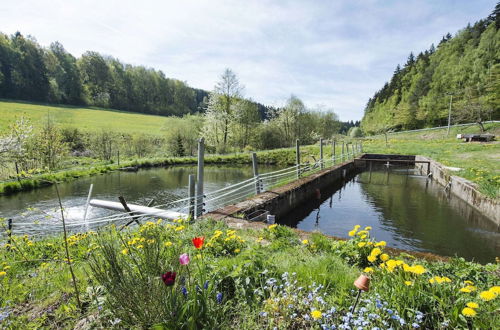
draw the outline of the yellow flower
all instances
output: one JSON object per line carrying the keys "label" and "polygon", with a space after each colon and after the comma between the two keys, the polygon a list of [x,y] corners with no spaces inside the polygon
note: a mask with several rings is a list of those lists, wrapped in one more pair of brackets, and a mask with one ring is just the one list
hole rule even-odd
{"label": "yellow flower", "polygon": [[175,231],[181,231],[185,229],[185,226],[182,225],[180,226],[175,227]]}
{"label": "yellow flower", "polygon": [[386,246],[386,242],[385,241],[381,241],[375,244],[375,246],[378,246],[376,247],[381,246],[383,247]]}
{"label": "yellow flower", "polygon": [[315,310],[311,312],[311,314],[312,318],[316,320],[317,319],[321,318],[322,316],[322,315],[321,311],[317,310]]}
{"label": "yellow flower", "polygon": [[367,234],[369,233],[365,230],[361,230],[363,231],[360,231],[356,234],[359,236],[361,236]]}
{"label": "yellow flower", "polygon": [[371,251],[371,255],[377,256],[381,254],[383,252],[380,250],[381,249],[377,247],[375,248]]}
{"label": "yellow flower", "polygon": [[278,226],[277,225],[277,224],[273,224],[268,227],[269,229],[273,229]]}
{"label": "yellow flower", "polygon": [[372,229],[372,227],[371,226],[367,226],[363,229],[366,231],[368,231]]}
{"label": "yellow flower", "polygon": [[354,230],[358,230],[361,226],[359,225],[355,225],[354,228]]}
{"label": "yellow flower", "polygon": [[144,247],[142,244],[140,245],[137,246],[138,249],[142,249]]}
{"label": "yellow flower", "polygon": [[369,255],[367,258],[368,261],[372,262],[376,261],[377,257],[373,255]]}
{"label": "yellow flower", "polygon": [[127,255],[129,252],[130,251],[126,248],[121,251],[121,252],[123,255]]}
{"label": "yellow flower", "polygon": [[359,248],[360,247],[361,248],[365,246],[366,244],[366,242],[361,242],[357,244]]}
{"label": "yellow flower", "polygon": [[367,237],[367,235],[365,234],[359,237],[362,239],[366,239]]}
{"label": "yellow flower", "polygon": [[488,301],[493,299],[497,296],[496,295],[494,292],[488,291],[482,291],[480,294],[480,298],[485,301]]}
{"label": "yellow flower", "polygon": [[472,292],[476,290],[476,287],[471,285],[469,285],[465,287],[460,289],[459,291],[461,292],[468,293]]}
{"label": "yellow flower", "polygon": [[475,284],[471,281],[467,280],[463,282],[466,284],[471,285]]}
{"label": "yellow flower", "polygon": [[302,240],[302,244],[306,245],[310,243],[309,242],[307,239],[303,239],[305,240]]}
{"label": "yellow flower", "polygon": [[476,316],[477,313],[476,312],[474,309],[467,307],[463,309],[462,312],[463,315],[468,317],[472,317]]}
{"label": "yellow flower", "polygon": [[148,244],[152,244],[156,241],[153,239],[148,239],[147,242]]}
{"label": "yellow flower", "polygon": [[477,303],[473,302],[468,302],[466,305],[467,307],[475,309],[479,308],[479,305]]}
{"label": "yellow flower", "polygon": [[426,270],[423,266],[419,265],[411,266],[409,271],[415,274],[420,275],[426,272]]}
{"label": "yellow flower", "polygon": [[364,270],[365,273],[370,273],[374,271],[372,267],[366,267]]}
{"label": "yellow flower", "polygon": [[407,286],[409,286],[413,285],[413,282],[412,281],[406,281],[403,283]]}
{"label": "yellow flower", "polygon": [[173,245],[174,244],[170,241],[166,242],[164,244],[165,247],[169,247]]}
{"label": "yellow flower", "polygon": [[4,271],[0,271],[0,277],[2,277],[6,275],[7,273]]}
{"label": "yellow flower", "polygon": [[257,242],[261,242],[263,239],[263,237],[259,237],[257,240]]}
{"label": "yellow flower", "polygon": [[239,253],[240,251],[240,249],[235,249],[234,251],[235,253]]}
{"label": "yellow flower", "polygon": [[380,256],[380,260],[384,261],[384,262],[390,259],[389,255],[388,255],[384,253],[385,254],[381,254]]}
{"label": "yellow flower", "polygon": [[490,288],[489,291],[495,293],[497,295],[499,295],[500,293],[500,286],[494,286]]}
{"label": "yellow flower", "polygon": [[350,230],[348,234],[351,238],[352,237],[356,234],[356,230],[352,230],[351,231]]}
{"label": "yellow flower", "polygon": [[7,270],[11,268],[11,266],[5,266],[4,265],[3,270]]}

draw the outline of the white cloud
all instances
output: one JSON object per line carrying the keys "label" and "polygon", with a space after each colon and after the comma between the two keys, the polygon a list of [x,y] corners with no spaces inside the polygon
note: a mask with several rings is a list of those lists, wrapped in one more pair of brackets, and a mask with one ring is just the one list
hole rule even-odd
{"label": "white cloud", "polygon": [[281,104],[292,93],[302,98],[307,105],[323,104],[335,110],[343,120],[360,119],[367,99],[389,79],[396,65],[404,62],[410,51],[418,52],[439,41],[440,37],[448,31],[453,33],[466,25],[488,15],[496,4],[494,0],[464,1],[381,1],[374,0],[368,1],[232,1],[228,0],[134,1],[87,0],[83,1],[4,0],[0,12],[0,31],[7,33],[18,31],[35,36],[40,43],[47,46],[53,41],[60,41],[68,51],[78,56],[87,50],[93,50],[116,57],[127,63],[140,64],[162,70],[168,76],[187,81],[191,86],[211,90],[225,66],[232,68],[246,87],[246,96],[267,104]]}

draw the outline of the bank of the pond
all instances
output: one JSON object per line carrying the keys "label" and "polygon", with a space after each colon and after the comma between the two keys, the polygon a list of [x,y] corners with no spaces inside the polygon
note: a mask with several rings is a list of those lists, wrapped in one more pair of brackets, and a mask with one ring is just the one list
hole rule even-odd
{"label": "bank of the pond", "polygon": [[[377,328],[498,328],[500,317],[496,312],[500,307],[499,264],[481,265],[459,259],[430,262],[411,255],[395,253],[386,247],[386,242],[371,239],[371,228],[361,223],[349,232],[350,239],[341,241],[331,239],[317,232],[303,236],[291,228],[276,225],[247,229],[234,229],[224,222],[207,219],[193,224],[182,222],[167,224],[152,222],[121,232],[111,227],[92,233],[75,235],[68,238],[68,248],[78,291],[74,289],[62,237],[54,237],[36,241],[29,237],[14,237],[11,245],[0,245],[0,328],[101,328],[118,329],[129,328],[182,329],[187,328],[294,329],[301,328],[318,329],[346,327],[368,329]],[[369,290],[364,293],[355,311],[351,311],[357,292],[353,282],[361,273],[371,278]]]}
{"label": "bank of the pond", "polygon": [[[169,157],[165,158],[151,158],[126,161],[121,162],[120,165],[114,163],[94,166],[90,166],[87,168],[71,168],[55,172],[40,174],[0,183],[0,194],[9,195],[17,192],[33,190],[37,188],[54,184],[56,182],[65,182],[87,176],[97,175],[119,170],[122,168],[129,168],[136,169],[156,167],[163,167],[175,165],[183,165],[196,164],[198,160],[194,157]],[[295,165],[295,149],[289,148],[280,149],[257,152],[259,164],[276,165]],[[236,153],[238,154],[218,155],[209,155],[205,156],[205,163],[214,165],[235,164],[251,164],[251,153]],[[316,155],[320,153],[305,147],[301,152],[304,162],[312,155]]]}

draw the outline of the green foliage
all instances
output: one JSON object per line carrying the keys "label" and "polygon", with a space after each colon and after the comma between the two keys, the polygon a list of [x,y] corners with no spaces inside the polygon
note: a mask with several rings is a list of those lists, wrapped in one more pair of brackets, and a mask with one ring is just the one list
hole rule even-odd
{"label": "green foliage", "polygon": [[361,125],[362,129],[370,135],[387,130],[403,130],[446,125],[452,94],[451,111],[452,123],[475,122],[482,123],[483,121],[500,118],[500,108],[498,102],[499,89],[498,81],[500,53],[495,45],[500,42],[500,31],[495,24],[495,19],[490,17],[467,26],[453,37],[445,36],[436,49],[433,44],[430,49],[414,57],[412,53],[403,68],[398,65],[390,81],[383,86],[368,102]]}

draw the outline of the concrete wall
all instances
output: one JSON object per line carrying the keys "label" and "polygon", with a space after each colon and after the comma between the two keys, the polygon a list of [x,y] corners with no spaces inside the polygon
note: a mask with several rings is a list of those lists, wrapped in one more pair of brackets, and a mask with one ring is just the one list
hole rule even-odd
{"label": "concrete wall", "polygon": [[[430,161],[430,171],[432,174],[432,178],[445,187],[450,184],[449,188],[449,192],[455,195],[466,202],[494,222],[498,226],[500,226],[500,205],[499,201],[488,197],[479,192],[475,184],[463,178],[457,176],[451,175],[450,171],[443,165],[429,158],[422,156],[416,156],[416,160]],[[427,169],[427,164],[415,164],[416,168],[420,168],[422,172],[426,173]]]}
{"label": "concrete wall", "polygon": [[276,216],[276,220],[283,216],[302,203],[312,198],[316,198],[317,189],[320,190],[343,178],[343,175],[350,176],[356,171],[355,164],[351,161],[337,165],[288,184],[260,194],[242,202],[219,209],[204,215],[205,217],[216,218],[222,218],[229,217],[237,213],[243,214],[247,215],[257,210],[266,210]]}

